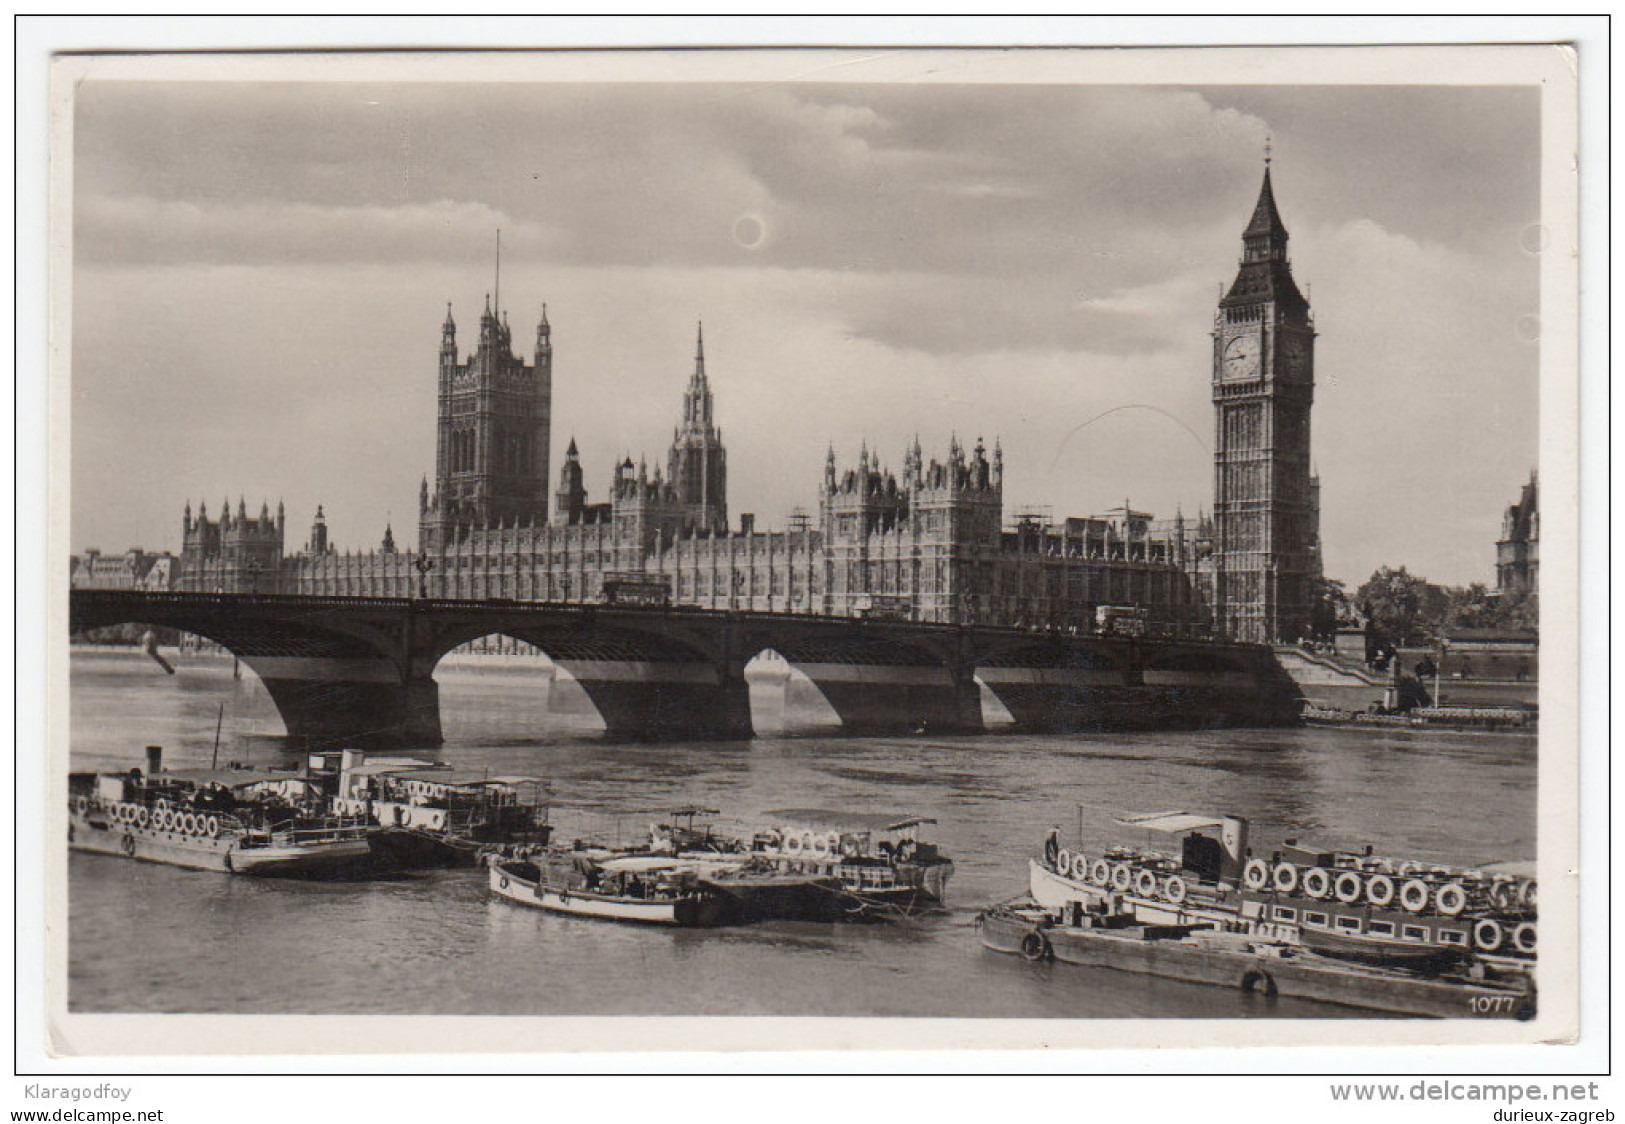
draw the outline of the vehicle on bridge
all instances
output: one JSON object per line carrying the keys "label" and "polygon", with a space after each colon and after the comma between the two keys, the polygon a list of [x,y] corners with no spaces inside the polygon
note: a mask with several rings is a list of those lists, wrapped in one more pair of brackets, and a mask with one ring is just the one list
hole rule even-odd
{"label": "vehicle on bridge", "polygon": [[664,576],[638,572],[612,572],[604,575],[602,582],[602,599],[607,604],[622,607],[667,607],[671,604],[672,595],[670,579]]}
{"label": "vehicle on bridge", "polygon": [[1148,613],[1144,608],[1135,606],[1098,606],[1095,613],[1096,632],[1104,635],[1111,636],[1146,637],[1148,630]]}

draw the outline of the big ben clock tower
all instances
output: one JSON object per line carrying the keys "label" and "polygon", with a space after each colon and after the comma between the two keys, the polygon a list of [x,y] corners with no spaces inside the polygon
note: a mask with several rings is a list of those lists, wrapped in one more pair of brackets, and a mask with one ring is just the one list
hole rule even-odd
{"label": "big ben clock tower", "polygon": [[1310,414],[1313,396],[1313,321],[1308,304],[1292,280],[1287,253],[1288,234],[1276,209],[1267,154],[1263,183],[1252,218],[1243,235],[1243,255],[1235,281],[1219,304],[1213,332],[1212,395],[1215,409],[1214,608],[1219,632],[1249,642],[1292,642],[1306,634],[1318,561],[1318,506],[1311,477]]}

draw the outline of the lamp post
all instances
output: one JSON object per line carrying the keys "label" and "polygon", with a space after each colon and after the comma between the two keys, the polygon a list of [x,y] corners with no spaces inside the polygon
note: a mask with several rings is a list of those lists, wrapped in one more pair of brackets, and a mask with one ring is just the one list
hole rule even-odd
{"label": "lamp post", "polygon": [[427,583],[429,573],[435,568],[435,561],[425,556],[421,556],[412,563],[420,575],[419,594],[420,599],[427,599],[429,595]]}

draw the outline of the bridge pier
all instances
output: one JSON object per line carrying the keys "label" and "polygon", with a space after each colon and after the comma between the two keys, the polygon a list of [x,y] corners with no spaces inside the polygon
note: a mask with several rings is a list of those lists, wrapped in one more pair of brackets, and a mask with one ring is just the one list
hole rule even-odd
{"label": "bridge pier", "polygon": [[396,661],[384,659],[281,658],[250,656],[243,659],[260,677],[282,717],[289,737],[313,749],[350,747],[373,749],[439,746],[443,740],[439,717],[438,686],[430,676],[415,676],[403,682]]}
{"label": "bridge pier", "polygon": [[839,716],[845,733],[886,734],[927,732],[935,734],[979,733],[983,730],[979,689],[971,676],[957,676],[942,666],[898,666],[838,663],[809,663],[796,661],[793,666],[808,676]]}
{"label": "bridge pier", "polygon": [[606,737],[624,740],[744,740],[752,736],[749,688],[743,674],[727,674],[707,662],[556,659],[556,664],[575,678],[597,709],[606,726]]}

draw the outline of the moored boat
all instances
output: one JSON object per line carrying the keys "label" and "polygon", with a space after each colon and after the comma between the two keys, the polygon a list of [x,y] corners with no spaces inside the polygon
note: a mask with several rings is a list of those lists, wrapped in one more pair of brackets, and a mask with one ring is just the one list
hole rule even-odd
{"label": "moored boat", "polygon": [[479,866],[482,856],[495,850],[546,846],[551,834],[544,780],[528,776],[501,776],[406,758],[368,758],[358,749],[313,756],[311,773],[330,792],[329,803],[334,813],[374,824],[373,846],[382,863],[394,869],[406,870],[439,867]]}
{"label": "moored boat", "polygon": [[727,904],[725,897],[703,886],[692,868],[655,855],[631,856],[595,861],[575,852],[547,851],[525,859],[495,859],[489,863],[489,884],[493,893],[509,901],[554,912],[608,920],[683,927],[710,927],[722,921]]}
{"label": "moored boat", "polygon": [[767,826],[750,840],[749,852],[782,872],[833,879],[849,904],[843,915],[849,918],[877,918],[939,907],[945,902],[947,885],[955,866],[933,843],[923,838],[921,828],[937,822],[929,817],[884,813],[871,813],[817,809],[787,809],[766,813]]}
{"label": "moored boat", "polygon": [[1033,960],[1126,971],[1188,982],[1224,986],[1268,998],[1281,995],[1412,1016],[1532,1019],[1536,1002],[1533,978],[1526,972],[1502,972],[1480,966],[1473,972],[1425,972],[1331,958],[1298,944],[1219,930],[1205,925],[1151,925],[1128,915],[1074,915],[1067,924],[1053,913],[1035,905],[994,907],[977,918],[981,942],[988,949]]}
{"label": "moored boat", "polygon": [[317,879],[365,876],[374,868],[369,827],[361,820],[324,814],[315,808],[307,779],[290,774],[264,773],[238,769],[163,771],[160,747],[148,746],[146,769],[134,768],[126,773],[72,774],[69,780],[69,849],[118,856],[187,868],[258,876]]}
{"label": "moored boat", "polygon": [[1531,870],[1517,875],[1509,865],[1467,871],[1376,857],[1368,846],[1363,852],[1305,848],[1290,841],[1264,859],[1248,850],[1248,823],[1240,817],[1171,812],[1117,819],[1118,825],[1143,832],[1181,837],[1177,855],[1164,850],[1117,846],[1095,853],[1059,848],[1052,836],[1043,858],[1029,862],[1029,892],[1042,907],[1055,909],[1077,901],[1090,910],[1127,913],[1148,924],[1198,924],[1298,944],[1329,956],[1380,965],[1444,968],[1469,956],[1530,963],[1536,952],[1535,885]]}

